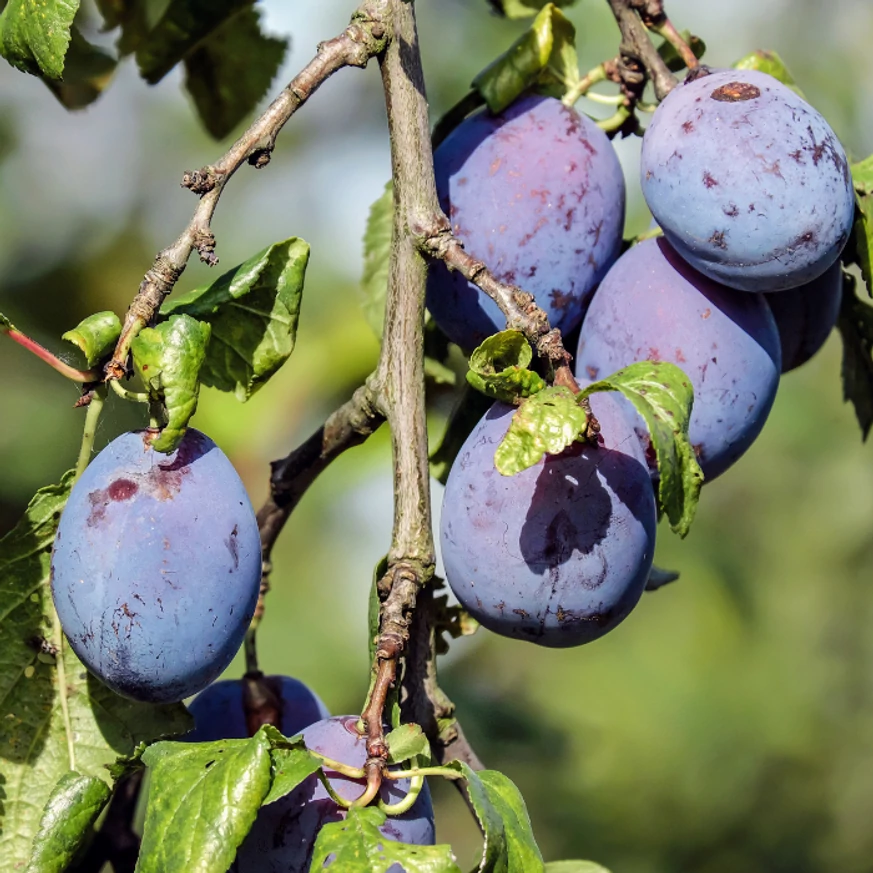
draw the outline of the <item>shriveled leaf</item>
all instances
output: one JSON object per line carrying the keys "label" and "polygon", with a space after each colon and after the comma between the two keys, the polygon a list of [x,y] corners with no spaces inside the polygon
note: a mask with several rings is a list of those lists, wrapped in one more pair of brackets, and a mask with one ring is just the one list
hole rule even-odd
{"label": "shriveled leaf", "polygon": [[55,787],[46,804],[33,845],[33,853],[25,873],[64,873],[81,847],[85,844],[101,811],[108,801],[111,791],[105,781],[93,776],[84,776],[71,770],[64,775]]}
{"label": "shriveled leaf", "polygon": [[384,838],[379,828],[386,820],[386,814],[373,807],[350,809],[345,820],[324,825],[319,832],[314,848],[310,871],[333,870],[344,873],[385,873],[396,863],[407,873],[461,873],[449,846],[444,845],[430,846],[409,845]]}
{"label": "shriveled leaf", "polygon": [[391,731],[385,738],[386,743],[389,749],[389,762],[397,764],[402,763],[418,756],[430,760],[430,747],[427,739],[419,725],[406,723]]}
{"label": "shriveled leaf", "polygon": [[590,861],[567,860],[550,862],[545,865],[545,873],[611,873],[605,867]]}
{"label": "shriveled leaf", "polygon": [[81,34],[78,28],[74,26],[71,32],[71,40],[66,56],[63,80],[45,79],[45,84],[63,106],[69,110],[83,109],[92,103],[101,95],[112,79],[117,66],[117,59],[104,50],[88,42]]}
{"label": "shriveled leaf", "polygon": [[575,47],[575,30],[572,24],[552,2],[543,6],[529,29],[516,40],[509,49],[475,77],[472,83],[473,88],[480,93],[493,113],[501,112],[526,90],[540,83],[554,96],[562,96],[580,80]]}
{"label": "shriveled leaf", "polygon": [[650,570],[645,588],[646,591],[653,591],[657,590],[665,585],[678,580],[680,576],[679,572],[663,569],[653,565]]}
{"label": "shriveled leaf", "polygon": [[[685,68],[685,63],[673,45],[665,40],[658,48],[659,53],[669,69],[673,72],[677,72]],[[680,34],[691,49],[696,58],[701,59],[706,51],[706,46],[703,40],[695,35],[691,34],[689,30],[683,30]]]}
{"label": "shriveled leaf", "polygon": [[228,19],[185,57],[185,87],[191,95],[199,116],[207,130],[214,138],[221,139],[229,135],[252,111],[267,92],[282,62],[288,47],[288,40],[267,36],[261,31],[259,9],[249,7]]}
{"label": "shriveled leaf", "polygon": [[361,285],[362,291],[362,307],[366,320],[378,337],[382,336],[388,277],[388,268],[393,226],[393,183],[389,181],[380,197],[371,205],[364,236],[364,266]]}
{"label": "shriveled leaf", "polygon": [[103,311],[89,316],[72,329],[61,335],[63,339],[76,345],[84,354],[88,367],[91,367],[112,351],[121,332],[121,323],[119,317],[113,311]]}
{"label": "shriveled leaf", "polygon": [[430,455],[430,470],[433,477],[445,485],[451,468],[458,453],[472,430],[492,405],[491,399],[471,386],[465,386],[449,418],[440,444]]}
{"label": "shriveled leaf", "polygon": [[479,871],[503,871],[507,873],[544,873],[544,862],[534,837],[526,807],[520,792],[508,777],[495,770],[474,771],[467,764],[456,762],[455,766],[465,775],[467,792],[484,836],[483,853],[479,867]]}
{"label": "shriveled leaf", "polygon": [[131,347],[134,366],[152,398],[162,402],[166,410],[167,422],[151,446],[157,451],[168,453],[173,451],[183,438],[190,420],[196,410],[199,394],[201,369],[206,359],[206,352],[210,339],[211,326],[188,315],[174,315],[154,328],[145,328],[135,338]]}
{"label": "shriveled leaf", "polygon": [[310,250],[306,241],[293,237],[270,246],[221,276],[209,285],[192,291],[161,307],[161,315],[184,314],[212,325],[212,336],[200,377],[203,384],[233,393],[241,401],[245,401],[269,379],[289,357],[294,348],[304,281]]}
{"label": "shriveled leaf", "polygon": [[70,44],[73,21],[79,6],[79,0],[9,0],[0,16],[0,53],[11,64],[24,72],[50,79],[61,79],[65,69],[65,57]]}
{"label": "shriveled leaf", "polygon": [[320,766],[320,761],[308,752],[301,740],[296,748],[275,748],[270,752],[272,772],[272,782],[268,793],[262,801],[262,805],[268,805],[280,799],[288,794],[310,775],[318,770]]}
{"label": "shriveled leaf", "polygon": [[156,84],[177,64],[181,61],[199,44],[213,33],[231,16],[251,5],[252,0],[171,0],[161,18],[136,49],[136,57],[141,76],[150,84]]}
{"label": "shriveled leaf", "polygon": [[510,476],[536,464],[545,454],[557,454],[587,433],[588,418],[573,393],[567,388],[560,386],[546,388],[522,402],[514,414],[508,430],[496,451],[494,460],[496,469],[503,475]]}
{"label": "shriveled leaf", "polygon": [[489,0],[490,5],[498,14],[511,19],[533,17],[540,10],[547,5],[552,5],[558,7],[566,7],[574,4],[577,0],[552,0],[551,4],[548,0]]}
{"label": "shriveled leaf", "polygon": [[151,783],[137,873],[168,873],[173,870],[188,873],[226,873],[236,854],[236,850],[250,829],[271,784],[270,744],[262,731],[248,740],[228,740],[195,744],[171,742],[157,743],[146,750],[143,759],[151,774]]}
{"label": "shriveled leaf", "polygon": [[3,871],[26,868],[44,809],[56,785],[69,771],[109,781],[108,767],[120,757],[132,755],[139,743],[191,730],[192,720],[182,705],[160,706],[138,703],[120,697],[89,675],[65,641],[56,620],[49,586],[50,552],[58,521],[73,481],[70,473],[59,484],[38,491],[19,524],[0,541],[0,677],[0,758],[3,762],[3,826],[0,835],[0,857]]}
{"label": "shriveled leaf", "polygon": [[642,361],[628,366],[607,378],[586,387],[581,396],[588,396],[596,392],[617,390],[626,396],[646,422],[657,459],[659,478],[658,496],[661,508],[665,512],[673,530],[684,537],[688,532],[698,504],[703,475],[688,436],[688,428],[693,402],[693,385],[684,372],[674,364],[667,362]]}
{"label": "shriveled leaf", "polygon": [[795,80],[780,56],[774,51],[755,50],[737,61],[733,64],[734,69],[755,70],[768,74],[790,88],[803,98],[803,93],[797,85]]}
{"label": "shriveled leaf", "polygon": [[526,339],[519,331],[507,330],[486,339],[471,355],[467,380],[472,387],[493,399],[514,403],[517,399],[530,396],[544,389],[546,385],[543,378],[527,368],[532,359],[532,351]]}
{"label": "shriveled leaf", "polygon": [[852,403],[862,432],[862,438],[866,440],[873,425],[873,307],[859,299],[851,287],[845,287],[840,313],[837,325],[843,342],[842,376],[844,399]]}

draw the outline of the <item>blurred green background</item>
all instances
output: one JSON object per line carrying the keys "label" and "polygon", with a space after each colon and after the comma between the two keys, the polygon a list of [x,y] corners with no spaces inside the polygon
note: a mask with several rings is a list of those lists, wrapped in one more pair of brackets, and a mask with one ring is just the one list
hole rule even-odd
{"label": "blurred green background", "polygon": [[[862,444],[852,411],[841,399],[838,340],[832,337],[821,356],[784,380],[767,428],[742,463],[705,489],[695,528],[684,543],[663,529],[656,561],[683,573],[680,582],[648,595],[619,630],[591,646],[563,652],[540,649],[483,633],[456,643],[443,668],[444,683],[483,761],[507,773],[522,788],[545,857],[591,857],[619,873],[816,873],[873,871],[873,449]],[[223,151],[201,131],[174,73],[154,89],[143,85],[128,59],[105,95],[88,110],[68,115],[41,83],[0,65],[0,311],[56,351],[60,334],[96,309],[125,310],[156,251],[176,237],[194,208],[193,195],[177,186],[183,170],[206,165]],[[286,235],[300,235],[313,245],[297,351],[279,376],[247,405],[205,389],[195,423],[229,452],[258,506],[266,494],[269,461],[292,449],[355,387],[376,361],[378,346],[359,309],[360,240],[369,204],[379,195],[390,169],[379,80],[375,67],[337,74],[289,125],[267,170],[242,170],[224,195],[214,226],[223,270]],[[334,464],[303,500],[275,552],[274,586],[259,640],[263,668],[298,676],[312,685],[336,714],[358,710],[367,686],[366,605],[372,569],[389,543],[391,481],[388,436],[384,431]],[[674,0],[667,5],[674,22],[706,39],[710,65],[727,65],[754,47],[779,50],[810,100],[826,115],[855,159],[873,151],[873,9],[867,0],[704,3]],[[0,350],[0,533],[10,529],[35,489],[58,478],[75,461],[83,415],[72,408],[78,390],[8,341]],[[490,16],[485,0],[424,0],[417,6],[434,120],[464,93],[473,75],[511,42],[523,26]],[[354,2],[262,0],[267,28],[293,38],[281,82],[309,59],[317,42],[343,29]],[[586,0],[567,11],[577,26],[583,69],[615,54],[618,35],[604,3]],[[465,867],[479,848],[478,834],[454,789],[436,785],[438,839],[451,842]],[[629,178],[631,232],[648,225],[636,183],[637,140],[617,144]],[[139,410],[118,401],[100,423],[100,446],[124,429],[142,424]],[[192,263],[179,285],[184,290],[205,280],[208,268]]]}

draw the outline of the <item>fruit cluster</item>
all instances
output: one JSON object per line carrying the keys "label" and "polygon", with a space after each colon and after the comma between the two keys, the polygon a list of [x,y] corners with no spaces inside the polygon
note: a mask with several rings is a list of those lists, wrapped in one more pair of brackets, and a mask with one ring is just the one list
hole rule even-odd
{"label": "fruit cluster", "polygon": [[[438,191],[456,234],[503,282],[523,286],[565,334],[580,325],[575,374],[581,385],[600,380],[638,361],[666,361],[681,367],[695,388],[688,435],[706,480],[720,475],[746,451],[765,425],[782,373],[799,366],[820,348],[837,319],[843,276],[838,259],[852,226],[854,197],[846,155],[826,121],[791,89],[760,71],[698,69],[660,104],[643,138],[640,174],[644,197],[664,236],[637,243],[619,257],[624,210],[624,186],[612,146],[594,123],[552,98],[527,97],[496,117],[483,112],[464,121],[435,151]],[[443,502],[441,543],[447,581],[465,608],[489,630],[549,646],[574,646],[598,638],[626,617],[644,591],[655,546],[656,510],[651,484],[659,475],[647,426],[623,396],[594,394],[590,402],[601,427],[598,444],[578,443],[509,478],[499,474],[493,456],[512,419],[512,407],[497,403],[475,427],[450,472]],[[428,306],[439,326],[460,346],[470,348],[500,325],[491,304],[475,287],[438,265],[429,279]]]}

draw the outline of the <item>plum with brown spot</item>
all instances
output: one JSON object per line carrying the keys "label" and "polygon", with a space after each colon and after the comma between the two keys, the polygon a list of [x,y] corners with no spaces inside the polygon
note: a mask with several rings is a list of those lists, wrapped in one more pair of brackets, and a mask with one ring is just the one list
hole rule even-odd
{"label": "plum with brown spot", "polygon": [[52,593],[61,624],[75,652],[91,672],[120,694],[147,702],[176,702],[201,690],[222,672],[239,648],[257,602],[261,572],[260,540],[255,516],[244,487],[228,459],[208,437],[190,428],[176,451],[167,455],[153,451],[150,431],[126,433],[109,444],[86,469],[73,488],[61,518],[52,556]]}

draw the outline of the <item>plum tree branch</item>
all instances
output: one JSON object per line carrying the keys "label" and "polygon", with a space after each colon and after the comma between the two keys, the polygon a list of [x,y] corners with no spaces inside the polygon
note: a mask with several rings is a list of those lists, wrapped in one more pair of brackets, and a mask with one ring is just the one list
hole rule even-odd
{"label": "plum tree branch", "polygon": [[670,71],[650,39],[645,24],[638,11],[640,0],[607,0],[621,32],[620,58],[618,69],[624,92],[634,100],[639,100],[647,77],[651,80],[658,100],[663,100],[677,84],[677,80]]}
{"label": "plum tree branch", "polygon": [[364,0],[353,14],[350,25],[338,36],[319,45],[315,56],[283,90],[264,112],[216,163],[184,175],[182,184],[201,197],[189,223],[175,242],[160,252],[145,275],[129,308],[113,356],[105,366],[105,379],[118,379],[125,375],[131,342],[140,330],[151,322],[163,301],[171,292],[185,268],[192,252],[196,249],[202,261],[212,266],[217,262],[211,222],[223,190],[232,176],[246,161],[259,169],[268,163],[278,135],[284,125],[326,79],[340,69],[348,66],[363,67],[386,46],[386,30],[382,15],[386,0]]}

